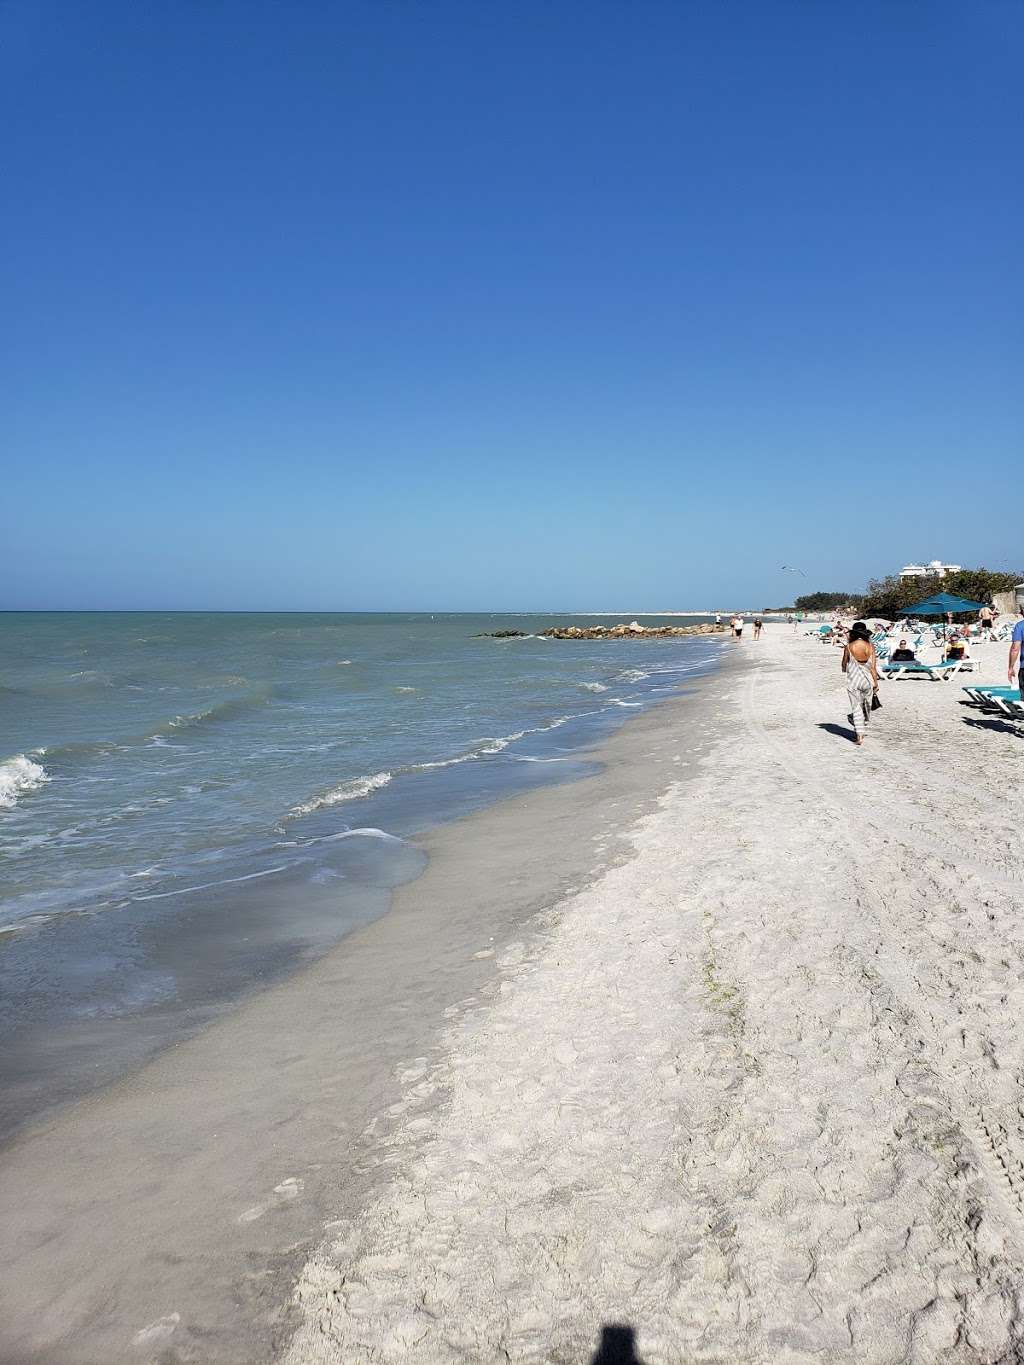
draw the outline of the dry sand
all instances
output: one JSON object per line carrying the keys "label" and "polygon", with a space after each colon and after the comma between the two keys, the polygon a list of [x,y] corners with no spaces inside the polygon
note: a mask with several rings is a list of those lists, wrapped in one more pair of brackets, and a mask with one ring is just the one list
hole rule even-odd
{"label": "dry sand", "polygon": [[[848,742],[838,653],[778,626],[734,648],[749,666],[718,676],[713,713],[701,716],[657,809],[625,827],[634,855],[549,911],[540,934],[504,948],[498,975],[453,1015],[440,1047],[400,1068],[401,1095],[372,1131],[378,1186],[360,1211],[338,1223],[306,1266],[295,1294],[305,1319],[283,1357],[288,1362],[587,1362],[608,1324],[632,1326],[643,1362],[1000,1362],[1024,1360],[1024,984],[1024,886],[1020,823],[1024,741],[1013,726],[963,710],[959,681],[889,683],[863,749]],[[979,680],[1003,681],[1005,647],[992,645]]]}

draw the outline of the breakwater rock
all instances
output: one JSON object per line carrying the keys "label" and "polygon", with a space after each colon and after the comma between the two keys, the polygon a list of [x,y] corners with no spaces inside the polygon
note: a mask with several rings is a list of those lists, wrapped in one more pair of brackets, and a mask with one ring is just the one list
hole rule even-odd
{"label": "breakwater rock", "polygon": [[[723,624],[703,623],[694,625],[646,627],[635,622],[610,626],[597,625],[588,627],[571,626],[553,627],[539,633],[545,637],[554,639],[589,640],[632,638],[658,638],[694,635],[710,635],[724,633],[727,627]],[[481,633],[491,638],[523,638],[529,633],[512,629]]]}

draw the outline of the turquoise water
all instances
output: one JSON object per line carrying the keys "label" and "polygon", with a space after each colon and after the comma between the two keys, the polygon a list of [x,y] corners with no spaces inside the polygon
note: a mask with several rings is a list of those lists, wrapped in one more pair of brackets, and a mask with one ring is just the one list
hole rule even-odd
{"label": "turquoise water", "polygon": [[[544,641],[534,632],[572,618],[450,615],[0,614],[0,989],[0,1023],[15,1093],[40,1099],[76,1086],[69,1074],[86,1058],[101,1078],[150,1049],[123,1022],[143,1018],[157,1045],[168,1028],[196,1027],[239,992],[319,953],[355,925],[386,910],[391,887],[418,874],[423,857],[404,840],[411,833],[517,790],[586,772],[580,749],[714,663],[719,642],[704,639],[604,642]],[[526,630],[532,638],[503,641],[473,637],[499,627]]]}

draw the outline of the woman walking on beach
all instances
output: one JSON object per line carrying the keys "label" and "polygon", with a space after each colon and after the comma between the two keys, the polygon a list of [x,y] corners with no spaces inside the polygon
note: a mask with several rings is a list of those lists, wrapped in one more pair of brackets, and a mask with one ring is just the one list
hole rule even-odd
{"label": "woman walking on beach", "polygon": [[854,623],[843,651],[841,669],[846,676],[847,690],[851,708],[856,745],[862,744],[874,697],[879,685],[877,666],[877,655],[865,623],[859,621]]}

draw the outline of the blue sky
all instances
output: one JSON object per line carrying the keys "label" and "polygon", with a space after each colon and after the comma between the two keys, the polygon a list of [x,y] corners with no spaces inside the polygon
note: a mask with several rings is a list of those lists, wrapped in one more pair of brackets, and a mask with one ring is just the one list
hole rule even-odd
{"label": "blue sky", "polygon": [[784,601],[794,586],[782,563],[803,566],[808,588],[852,588],[917,556],[1024,568],[1010,488],[1020,465],[1024,424],[1020,262],[1023,9],[1019,4],[522,2],[63,4],[11,0],[0,9],[0,164],[5,190],[0,426],[6,518],[0,553],[0,606],[23,608],[680,608]]}

